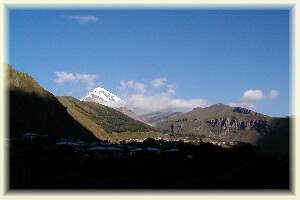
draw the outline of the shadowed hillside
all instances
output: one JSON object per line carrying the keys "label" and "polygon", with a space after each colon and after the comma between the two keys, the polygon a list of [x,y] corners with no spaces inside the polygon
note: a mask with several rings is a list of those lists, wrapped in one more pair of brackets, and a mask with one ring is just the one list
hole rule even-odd
{"label": "shadowed hillside", "polygon": [[97,140],[97,138],[89,131],[83,127],[67,113],[66,108],[49,92],[40,86],[33,78],[26,74],[18,71],[8,65],[4,65],[9,71],[9,107],[10,131],[11,137],[17,137],[26,132],[31,132],[48,135],[51,137],[59,138],[66,137],[72,137],[84,140]]}
{"label": "shadowed hillside", "polygon": [[290,143],[291,136],[290,135],[290,130],[289,128],[293,122],[293,118],[273,118],[272,121],[272,126],[271,131],[269,134],[265,134],[259,138],[256,144],[266,149],[281,155],[289,155],[289,152],[291,148]]}

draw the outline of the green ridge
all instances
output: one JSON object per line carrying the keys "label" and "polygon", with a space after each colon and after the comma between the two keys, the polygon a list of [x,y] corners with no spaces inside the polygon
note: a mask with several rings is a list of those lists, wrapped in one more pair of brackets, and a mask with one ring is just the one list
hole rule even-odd
{"label": "green ridge", "polygon": [[100,104],[92,102],[86,102],[80,101],[75,98],[68,96],[61,97],[57,97],[60,102],[65,106],[70,114],[76,119],[81,122],[84,127],[89,127],[93,126],[98,129],[101,129],[110,134],[114,132],[120,133],[123,132],[145,132],[152,131],[153,128],[139,121],[133,119],[116,110]]}
{"label": "green ridge", "polygon": [[[248,110],[252,114],[248,114],[242,113],[241,110],[247,110],[247,109],[232,107],[222,104],[215,104],[205,108],[196,108],[189,112],[177,115],[159,123],[154,127],[159,131],[170,133],[171,127],[170,129],[171,123],[174,127],[173,129],[176,134],[185,135],[193,135],[197,137],[209,138],[214,140],[227,141],[241,141],[246,142],[263,147],[275,149],[281,149],[281,152],[289,152],[289,129],[290,119],[289,117],[283,118],[276,118],[253,112]],[[228,119],[229,121],[234,120],[247,122],[254,121],[263,121],[264,125],[251,129],[226,130],[222,129],[221,123],[215,126],[210,125],[208,122],[212,120],[219,120],[222,119]]]}

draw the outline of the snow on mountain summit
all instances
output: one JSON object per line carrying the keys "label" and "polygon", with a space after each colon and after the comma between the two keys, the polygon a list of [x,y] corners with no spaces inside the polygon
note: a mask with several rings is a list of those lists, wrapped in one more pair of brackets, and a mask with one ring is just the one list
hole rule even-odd
{"label": "snow on mountain summit", "polygon": [[101,104],[102,103],[116,101],[120,101],[121,99],[119,97],[105,89],[101,87],[97,87],[88,92],[86,96],[80,99],[80,101],[87,101],[99,103]]}

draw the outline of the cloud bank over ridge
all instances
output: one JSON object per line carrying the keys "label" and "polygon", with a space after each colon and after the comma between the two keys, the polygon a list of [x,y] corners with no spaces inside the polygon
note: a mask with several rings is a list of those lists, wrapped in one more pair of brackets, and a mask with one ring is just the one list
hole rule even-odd
{"label": "cloud bank over ridge", "polygon": [[[158,111],[177,111],[186,112],[198,107],[206,107],[211,105],[207,99],[203,98],[184,99],[175,97],[176,91],[176,86],[173,84],[169,84],[167,78],[163,77],[159,77],[152,80],[148,83],[144,83],[134,80],[129,80],[121,81],[118,87],[120,91],[118,95],[122,100],[114,102],[107,102],[103,104],[113,108],[125,107],[138,114],[148,113]],[[230,103],[227,105],[234,107],[241,107],[255,110],[259,102],[263,100],[271,100],[277,98],[280,92],[272,89],[269,93],[265,93],[261,90],[257,89],[253,90],[246,90],[237,102]],[[92,90],[95,86],[95,81],[99,76],[92,74],[85,74],[61,72],[55,72],[56,77],[55,82],[59,87],[67,83],[75,84],[74,83],[80,84],[83,86],[85,91]],[[79,89],[76,87],[67,93],[71,95]]]}
{"label": "cloud bank over ridge", "polygon": [[[192,109],[196,107],[205,107],[209,105],[208,100],[200,98],[190,99],[179,99],[174,97],[175,92],[176,94],[175,86],[171,84],[166,85],[167,79],[162,77],[154,79],[150,83],[150,85],[143,83],[138,82],[134,80],[124,81],[121,82],[119,87],[121,91],[121,101],[104,103],[105,105],[116,108],[121,107],[125,107],[133,111],[138,114],[140,114],[158,111],[187,111]],[[155,90],[157,89],[164,90],[159,92]]]}

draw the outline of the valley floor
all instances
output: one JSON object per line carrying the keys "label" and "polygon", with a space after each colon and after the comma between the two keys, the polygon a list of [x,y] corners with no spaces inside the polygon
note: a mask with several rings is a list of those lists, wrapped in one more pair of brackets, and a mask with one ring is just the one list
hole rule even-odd
{"label": "valley floor", "polygon": [[[45,157],[36,149],[26,153],[16,152],[10,156],[9,169],[9,186],[11,190],[18,189],[199,189],[290,189],[290,169],[288,159],[281,159],[274,157],[262,155],[250,147],[226,149],[221,147],[205,144],[197,146],[183,146],[179,152],[160,154],[145,151],[133,156],[116,158],[114,157],[95,159],[90,158],[84,159],[73,152],[58,152],[58,154],[50,157]],[[188,157],[187,154],[192,154],[193,156]]]}

